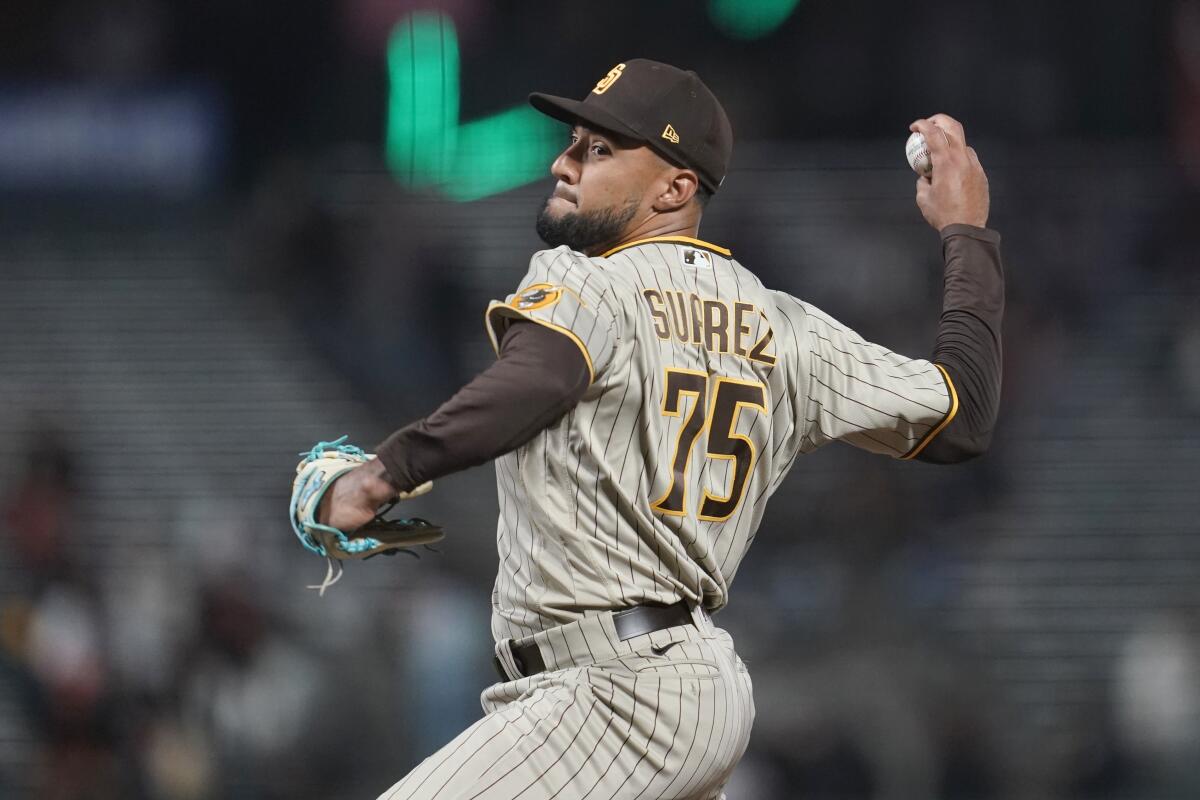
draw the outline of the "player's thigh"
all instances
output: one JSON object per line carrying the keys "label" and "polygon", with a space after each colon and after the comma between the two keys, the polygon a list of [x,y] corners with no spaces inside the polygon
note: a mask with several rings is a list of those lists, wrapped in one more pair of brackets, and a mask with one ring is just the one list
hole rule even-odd
{"label": "player's thigh", "polygon": [[586,685],[571,679],[541,687],[485,716],[414,769],[411,773],[380,796],[379,800],[495,800],[519,797],[531,800],[556,796],[566,799],[570,794],[561,792],[571,781],[587,775],[588,753],[596,751],[606,729],[607,711]]}
{"label": "player's thigh", "polygon": [[[664,655],[649,652],[586,668],[550,673],[535,679],[537,687],[502,705],[486,704],[496,709],[428,758],[379,800],[499,800],[520,797],[524,800],[649,800],[708,800],[721,797],[721,789],[746,746],[754,709],[748,677],[729,644],[711,638],[674,644]],[[498,685],[484,695],[502,696],[507,685]]]}
{"label": "player's thigh", "polygon": [[678,641],[661,652],[646,651],[589,669],[586,673],[596,695],[604,699],[614,713],[616,731],[622,736],[606,777],[608,791],[595,795],[604,798],[655,798],[683,800],[708,800],[721,797],[721,789],[746,748],[754,714],[750,680],[730,644],[714,637]]}

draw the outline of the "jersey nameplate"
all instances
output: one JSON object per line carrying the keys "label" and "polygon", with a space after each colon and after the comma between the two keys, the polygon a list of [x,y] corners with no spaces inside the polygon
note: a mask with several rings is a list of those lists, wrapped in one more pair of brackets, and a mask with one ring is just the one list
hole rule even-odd
{"label": "jersey nameplate", "polygon": [[[654,322],[654,332],[660,340],[700,346],[711,352],[734,355],[767,365],[775,365],[776,356],[765,352],[773,339],[773,332],[765,317],[754,304],[743,302],[729,303],[725,301],[672,290],[645,289],[643,294]],[[755,338],[753,323],[760,315],[763,323],[759,328],[760,332]]]}

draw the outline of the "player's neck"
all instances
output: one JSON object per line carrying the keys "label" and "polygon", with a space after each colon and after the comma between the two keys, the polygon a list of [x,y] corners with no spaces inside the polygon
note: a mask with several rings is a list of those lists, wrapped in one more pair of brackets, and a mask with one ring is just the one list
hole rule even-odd
{"label": "player's neck", "polygon": [[679,237],[698,238],[699,216],[683,218],[672,215],[666,219],[657,215],[644,223],[626,231],[618,240],[588,250],[587,255],[594,257],[632,242],[663,237]]}

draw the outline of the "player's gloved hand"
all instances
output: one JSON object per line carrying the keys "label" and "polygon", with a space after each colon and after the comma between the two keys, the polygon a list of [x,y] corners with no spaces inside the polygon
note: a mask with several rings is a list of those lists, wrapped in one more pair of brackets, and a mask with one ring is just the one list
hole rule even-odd
{"label": "player's gloved hand", "polygon": [[345,444],[345,436],[335,440],[318,442],[297,465],[289,506],[289,515],[293,530],[306,549],[328,560],[328,568],[324,582],[311,587],[323,591],[342,577],[340,562],[405,551],[440,540],[444,535],[441,528],[419,518],[385,518],[385,514],[397,500],[405,500],[428,492],[432,484],[428,482],[406,492],[400,492],[387,480],[384,468],[374,456],[353,445]]}
{"label": "player's gloved hand", "polygon": [[380,506],[397,498],[398,492],[387,479],[385,467],[377,459],[373,459],[344,473],[331,485],[322,498],[315,515],[317,522],[345,531],[354,531],[374,519]]}
{"label": "player's gloved hand", "polygon": [[952,224],[965,224],[981,227],[986,227],[990,203],[988,180],[975,151],[967,145],[962,124],[945,114],[935,114],[929,118],[914,121],[910,126],[910,131],[919,131],[924,137],[929,149],[932,166],[931,176],[918,178],[916,184],[916,202],[923,216],[932,227],[939,231]]}

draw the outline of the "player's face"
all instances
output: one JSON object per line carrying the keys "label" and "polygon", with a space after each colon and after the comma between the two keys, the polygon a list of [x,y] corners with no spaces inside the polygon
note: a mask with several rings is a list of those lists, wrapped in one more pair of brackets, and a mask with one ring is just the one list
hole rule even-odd
{"label": "player's face", "polygon": [[568,145],[552,164],[551,172],[558,180],[554,191],[539,214],[537,225],[539,235],[550,247],[565,244],[573,249],[593,254],[622,242],[625,232],[633,228],[649,214],[656,180],[661,180],[666,165],[653,151],[637,142],[602,130],[576,125],[570,131]]}

